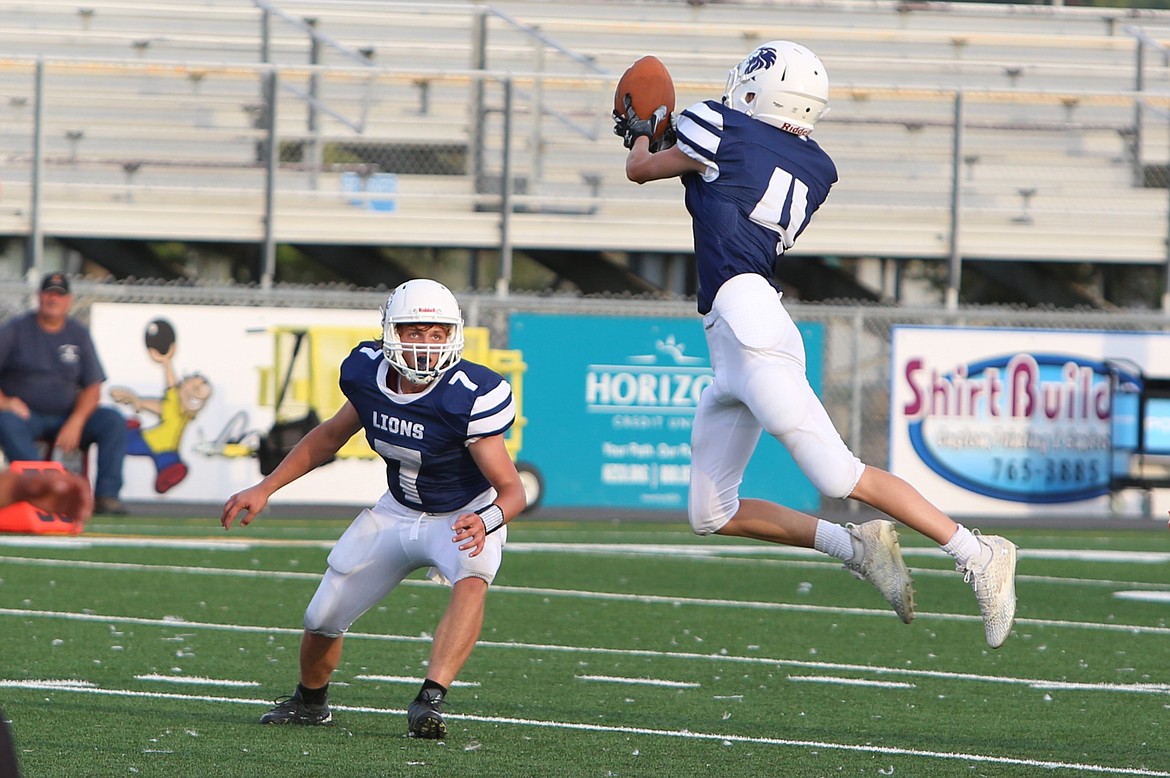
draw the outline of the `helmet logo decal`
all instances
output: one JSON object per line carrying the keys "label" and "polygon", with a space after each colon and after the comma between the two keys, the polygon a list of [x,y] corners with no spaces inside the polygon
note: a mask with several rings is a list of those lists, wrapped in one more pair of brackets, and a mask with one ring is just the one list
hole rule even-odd
{"label": "helmet logo decal", "polygon": [[725,106],[793,134],[805,136],[828,110],[828,77],[820,60],[808,49],[792,42],[779,40],[760,44],[730,70],[723,97]]}
{"label": "helmet logo decal", "polygon": [[754,72],[760,69],[767,69],[775,65],[777,58],[777,53],[774,48],[766,47],[762,47],[752,52],[745,64],[743,72],[745,76]]}

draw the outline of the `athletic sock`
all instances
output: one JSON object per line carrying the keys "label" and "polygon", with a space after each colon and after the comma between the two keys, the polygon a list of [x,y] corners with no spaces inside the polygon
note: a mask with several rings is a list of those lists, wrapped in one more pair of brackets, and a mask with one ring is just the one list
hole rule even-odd
{"label": "athletic sock", "polygon": [[945,544],[941,546],[942,550],[952,556],[959,566],[963,566],[972,558],[982,553],[982,548],[974,534],[960,523],[952,538]]}
{"label": "athletic sock", "polygon": [[302,684],[298,682],[297,689],[297,694],[304,703],[315,705],[324,705],[327,701],[328,683],[319,688],[313,689],[307,688]]}
{"label": "athletic sock", "polygon": [[435,689],[439,691],[439,699],[444,699],[447,692],[447,688],[428,678],[424,680],[424,681],[418,695],[417,694],[416,699],[422,699],[423,693],[429,689]]}
{"label": "athletic sock", "polygon": [[854,561],[855,551],[852,536],[844,526],[818,518],[814,542],[814,549],[846,562]]}

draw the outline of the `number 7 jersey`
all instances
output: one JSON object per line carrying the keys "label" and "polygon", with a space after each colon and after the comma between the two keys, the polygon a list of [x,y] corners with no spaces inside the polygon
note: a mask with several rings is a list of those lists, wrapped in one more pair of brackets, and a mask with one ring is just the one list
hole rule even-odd
{"label": "number 7 jersey", "polygon": [[422,393],[401,394],[386,387],[391,369],[378,342],[369,341],[359,344],[341,364],[339,387],[358,413],[369,446],[386,461],[387,487],[401,504],[428,513],[446,513],[462,508],[490,486],[469,452],[467,445],[475,440],[504,433],[515,422],[516,408],[510,385],[499,374],[477,363],[461,360],[435,379]]}

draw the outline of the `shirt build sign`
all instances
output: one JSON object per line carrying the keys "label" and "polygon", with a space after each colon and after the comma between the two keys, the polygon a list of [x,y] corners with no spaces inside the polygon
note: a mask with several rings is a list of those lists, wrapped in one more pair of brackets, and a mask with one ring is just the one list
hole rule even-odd
{"label": "shirt build sign", "polygon": [[1129,405],[1115,403],[1111,371],[1125,365],[1122,375],[1170,370],[1170,336],[1157,333],[1068,331],[977,328],[896,327],[892,333],[890,429],[890,465],[893,472],[909,481],[942,510],[958,515],[1098,514],[1110,511],[1110,474],[1114,464],[1115,439],[1126,420],[1117,416]]}
{"label": "shirt build sign", "polygon": [[[685,510],[691,459],[691,430],[698,399],[713,379],[701,322],[696,319],[513,314],[510,326],[510,347],[522,350],[526,363],[524,403],[527,418],[521,459],[536,465],[545,479],[543,506],[608,507]],[[741,496],[771,499],[800,510],[814,510],[820,497],[779,443],[764,434],[746,473]],[[820,390],[823,332],[821,324],[801,324],[808,358],[808,376],[814,390]]]}

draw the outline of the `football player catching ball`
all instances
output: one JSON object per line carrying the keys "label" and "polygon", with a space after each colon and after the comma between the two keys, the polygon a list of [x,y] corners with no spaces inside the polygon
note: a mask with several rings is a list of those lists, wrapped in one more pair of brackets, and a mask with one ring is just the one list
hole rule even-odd
{"label": "football player catching ball", "polygon": [[1010,634],[1015,616],[1016,546],[1002,537],[983,535],[955,523],[903,479],[859,460],[845,445],[806,379],[803,338],[782,304],[773,267],[800,236],[838,178],[832,159],[808,136],[827,109],[829,82],[824,65],[809,48],[787,41],[772,41],[759,46],[730,71],[722,101],[700,101],[679,114],[670,145],[650,149],[666,111],[660,109],[646,119],[615,113],[615,130],[629,150],[624,171],[637,184],[680,177],[692,220],[699,287],[698,295],[715,381],[703,394],[694,418],[688,514],[693,530],[700,535],[716,533],[816,549],[842,560],[849,572],[875,585],[905,623],[914,617],[913,584],[901,554],[894,523],[882,518],[844,527],[764,500],[741,498],[738,491],[749,460],[763,430],[780,441],[823,496],[854,499],[879,510],[935,541],[951,556],[974,589],[990,647],[1000,647]]}

